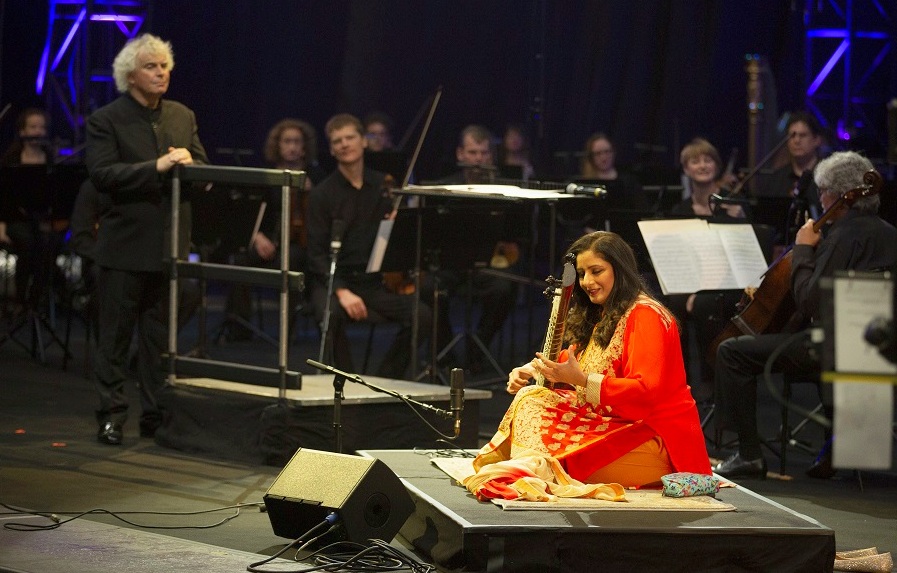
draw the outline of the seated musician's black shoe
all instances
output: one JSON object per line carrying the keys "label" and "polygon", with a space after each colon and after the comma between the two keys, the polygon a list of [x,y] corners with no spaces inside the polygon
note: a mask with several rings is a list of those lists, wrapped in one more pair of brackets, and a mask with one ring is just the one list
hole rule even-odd
{"label": "seated musician's black shoe", "polygon": [[122,425],[109,421],[102,424],[99,429],[97,436],[98,442],[110,445],[119,445],[122,443],[123,435]]}
{"label": "seated musician's black shoe", "polygon": [[752,478],[765,479],[767,474],[767,466],[764,458],[761,457],[753,460],[745,460],[737,453],[712,468],[715,473],[726,478]]}
{"label": "seated musician's black shoe", "polygon": [[836,474],[837,470],[832,465],[832,461],[830,451],[819,455],[810,467],[805,472],[808,477],[819,479],[830,479]]}

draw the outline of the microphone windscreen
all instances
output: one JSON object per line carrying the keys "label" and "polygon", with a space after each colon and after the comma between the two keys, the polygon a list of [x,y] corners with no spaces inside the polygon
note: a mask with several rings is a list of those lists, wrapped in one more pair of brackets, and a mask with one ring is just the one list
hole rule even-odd
{"label": "microphone windscreen", "polygon": [[331,233],[331,237],[333,241],[341,241],[347,227],[345,220],[339,219],[334,219],[332,222]]}

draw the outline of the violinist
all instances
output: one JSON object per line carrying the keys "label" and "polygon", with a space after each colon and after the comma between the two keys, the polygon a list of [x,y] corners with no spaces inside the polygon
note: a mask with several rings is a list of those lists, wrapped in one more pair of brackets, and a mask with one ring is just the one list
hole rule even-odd
{"label": "violinist", "polygon": [[598,182],[617,182],[608,187],[608,195],[605,199],[610,207],[631,210],[646,211],[650,208],[641,186],[635,177],[618,169],[616,162],[616,153],[615,146],[609,135],[603,132],[596,132],[589,137],[584,144],[580,173],[582,179]]}
{"label": "violinist", "polygon": [[[850,206],[838,201],[842,196],[864,184],[863,176],[874,167],[869,160],[854,152],[837,152],[815,166],[814,180],[819,190],[819,200],[831,223],[817,232],[814,228],[814,220],[810,219],[798,230],[794,247],[790,284],[797,311],[790,321],[788,331],[797,332],[820,320],[820,279],[833,276],[837,271],[876,271],[891,268],[897,258],[897,229],[877,216],[880,200],[878,195],[861,197]],[[732,417],[738,436],[738,451],[713,469],[717,474],[732,478],[765,478],[767,466],[761,452],[757,424],[757,376],[762,373],[770,355],[792,335],[782,333],[732,338],[720,343],[715,362],[715,374],[720,410]],[[773,372],[798,374],[820,370],[819,360],[811,348],[808,329],[805,336],[790,343],[773,363]],[[826,435],[827,445],[807,472],[811,477],[828,478],[836,473],[831,464],[830,436]],[[831,389],[821,388],[823,406],[829,419],[832,413]]]}
{"label": "violinist", "polygon": [[[263,149],[266,164],[271,168],[306,172],[305,189],[291,191],[290,242],[290,270],[303,270],[306,265],[306,226],[307,196],[314,183],[323,181],[323,172],[317,162],[317,132],[307,121],[286,117],[274,125],[269,131]],[[264,190],[266,208],[260,227],[252,236],[250,249],[236,254],[235,263],[243,266],[270,267],[277,266],[278,245],[281,235],[281,190]],[[226,307],[228,314],[235,314],[248,323],[251,315],[251,299],[249,286],[235,283],[228,297]],[[228,322],[227,341],[249,340],[252,335],[251,330],[236,321]],[[291,292],[290,309],[296,308],[295,293]]]}
{"label": "violinist", "polygon": [[[37,304],[37,298],[46,286],[48,263],[47,259],[53,250],[49,228],[41,228],[47,224],[45,213],[28,213],[24,205],[15,205],[8,201],[8,213],[0,213],[0,245],[11,249],[17,256],[17,266],[15,276],[16,298],[23,307]],[[38,108],[27,108],[19,114],[16,123],[17,137],[0,158],[0,167],[7,168],[28,165],[45,165],[53,162],[54,154],[47,141],[49,118],[45,111]]]}
{"label": "violinist", "polygon": [[680,162],[684,173],[688,179],[691,192],[689,197],[673,207],[670,214],[679,217],[723,215],[738,219],[745,219],[745,213],[741,206],[732,204],[718,206],[713,204],[713,196],[724,196],[728,193],[722,189],[719,179],[722,165],[720,155],[716,148],[708,140],[701,138],[695,138],[683,148],[680,154]]}
{"label": "violinist", "polygon": [[505,129],[499,149],[499,165],[520,168],[520,177],[524,182],[534,177],[535,171],[531,161],[529,140],[522,126],[518,124],[509,124]]}
{"label": "violinist", "polygon": [[[535,452],[557,459],[570,477],[584,483],[618,483],[626,487],[658,486],[662,475],[680,471],[710,475],[710,466],[696,407],[687,385],[679,339],[679,327],[672,313],[647,293],[631,247],[616,233],[600,231],[581,236],[567,251],[575,256],[577,283],[572,292],[569,309],[565,317],[564,342],[568,347],[554,360],[539,352],[531,362],[510,371],[506,391],[515,396],[495,435],[474,460],[475,469],[489,471],[487,465]],[[538,373],[555,387],[531,383]]]}
{"label": "violinist", "polygon": [[[349,341],[345,330],[348,322],[359,322],[371,319],[374,313],[386,321],[400,324],[400,329],[392,345],[383,358],[377,375],[401,379],[418,366],[410,364],[412,327],[415,316],[414,295],[398,294],[386,288],[381,273],[366,273],[367,265],[381,220],[391,216],[393,209],[392,199],[384,183],[385,175],[364,167],[364,151],[367,145],[362,122],[350,114],[337,114],[328,121],[325,128],[330,150],[337,163],[337,169],[312,190],[309,197],[308,238],[308,286],[313,310],[318,324],[324,324],[329,282],[332,232],[344,225],[333,284],[333,294],[329,306],[331,313],[328,323],[329,332],[321,332],[325,338],[325,360],[332,358],[334,367],[351,372],[355,371]],[[422,335],[429,333],[432,326],[432,311],[422,302],[417,309],[418,328]]]}
{"label": "violinist", "polygon": [[[712,197],[726,195],[720,185],[719,176],[722,165],[719,152],[710,142],[702,138],[696,138],[682,148],[680,155],[681,166],[689,182],[691,196],[672,208],[670,215],[676,217],[703,217],[715,222],[747,222],[744,210],[738,205],[727,205],[716,207],[712,202]],[[687,362],[690,355],[689,346],[689,331],[693,330],[696,345],[701,355],[723,328],[726,322],[734,312],[741,297],[741,291],[728,291],[705,291],[683,295],[669,295],[665,301],[683,324],[693,325],[693,329],[683,328],[683,352]],[[689,364],[689,371],[700,372],[699,379],[693,382],[693,390],[700,403],[709,400],[713,392],[713,373],[700,361],[696,364]]]}
{"label": "violinist", "polygon": [[365,137],[368,145],[367,150],[373,152],[390,151],[394,149],[394,145],[392,139],[392,129],[393,123],[391,118],[382,112],[372,112],[364,117]]}
{"label": "violinist", "polygon": [[818,219],[822,212],[818,197],[818,189],[813,179],[813,171],[819,160],[819,153],[824,141],[822,128],[815,116],[806,112],[795,112],[789,116],[786,127],[788,159],[786,163],[771,173],[768,177],[759,179],[757,188],[758,202],[763,202],[764,198],[787,197],[792,198],[791,213],[781,213],[781,220],[788,220],[788,227],[782,230],[781,244],[789,244],[803,221],[803,213],[807,211],[812,218]]}

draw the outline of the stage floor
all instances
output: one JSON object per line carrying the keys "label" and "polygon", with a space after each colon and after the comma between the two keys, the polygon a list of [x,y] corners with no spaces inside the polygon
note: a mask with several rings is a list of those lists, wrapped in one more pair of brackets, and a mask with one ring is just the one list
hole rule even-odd
{"label": "stage floor", "polygon": [[735,506],[735,511],[708,512],[646,511],[505,511],[490,503],[481,503],[430,462],[433,452],[385,450],[368,450],[359,453],[380,459],[402,479],[417,505],[399,535],[440,566],[468,571],[587,571],[600,562],[603,568],[632,571],[832,571],[835,550],[835,532],[812,519],[742,487],[725,488],[716,495],[718,500]]}

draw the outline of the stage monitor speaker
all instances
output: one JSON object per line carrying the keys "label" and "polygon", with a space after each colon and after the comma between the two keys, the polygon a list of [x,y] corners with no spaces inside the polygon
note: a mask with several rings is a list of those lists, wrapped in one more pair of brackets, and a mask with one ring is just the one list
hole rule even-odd
{"label": "stage monitor speaker", "polygon": [[275,535],[295,540],[323,521],[333,511],[340,519],[339,539],[357,542],[373,539],[392,540],[414,509],[413,501],[398,477],[381,461],[376,459],[300,448],[280,473],[263,497]]}

